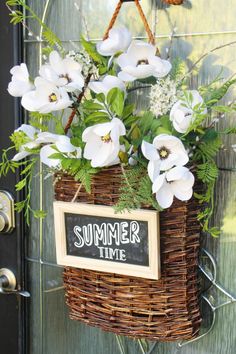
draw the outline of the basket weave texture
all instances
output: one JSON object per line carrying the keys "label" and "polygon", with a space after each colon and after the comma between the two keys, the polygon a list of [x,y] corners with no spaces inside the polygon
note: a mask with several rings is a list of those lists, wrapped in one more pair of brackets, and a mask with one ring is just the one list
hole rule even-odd
{"label": "basket weave texture", "polygon": [[[152,340],[169,341],[192,338],[198,335],[201,319],[199,308],[199,281],[197,271],[197,263],[199,247],[199,225],[196,219],[199,208],[197,202],[193,199],[187,202],[174,201],[172,207],[162,212],[160,217],[161,239],[161,279],[157,281],[147,279],[66,267],[64,271],[64,282],[66,297],[66,302],[69,307],[71,319],[81,321],[93,326],[98,326],[104,330],[123,335]],[[82,187],[77,199],[78,202],[106,205],[114,205],[118,199],[121,176],[120,167],[115,166],[102,171],[94,176],[92,184],[92,193],[88,195]],[[66,201],[71,201],[79,187],[79,183],[69,176],[58,176],[55,185],[55,196],[57,200]]]}

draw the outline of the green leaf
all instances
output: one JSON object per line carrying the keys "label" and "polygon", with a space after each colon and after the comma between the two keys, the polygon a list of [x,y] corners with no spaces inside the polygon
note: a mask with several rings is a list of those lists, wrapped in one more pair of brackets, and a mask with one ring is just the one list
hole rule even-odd
{"label": "green leaf", "polygon": [[154,115],[150,112],[145,112],[141,118],[140,118],[139,122],[141,133],[143,136],[151,131],[150,130],[152,124],[155,119]]}
{"label": "green leaf", "polygon": [[86,125],[92,125],[106,122],[110,121],[108,114],[105,112],[96,112],[92,113],[84,119]]}
{"label": "green leaf", "polygon": [[26,185],[27,179],[25,178],[20,181],[15,185],[16,191],[19,191],[23,189]]}
{"label": "green leaf", "polygon": [[129,104],[131,105],[126,105],[123,110],[122,116],[123,120],[124,120],[129,117],[129,116],[133,114],[134,108],[134,104]]}
{"label": "green leaf", "polygon": [[124,92],[122,91],[118,88],[114,88],[110,90],[107,95],[107,102],[111,109],[113,113],[114,113],[120,117],[121,117],[124,109]]}
{"label": "green leaf", "polygon": [[38,219],[41,218],[45,218],[47,214],[48,213],[43,210],[33,210],[33,216]]}
{"label": "green leaf", "polygon": [[100,104],[95,102],[92,100],[85,100],[82,105],[83,109],[91,111],[96,110],[94,111],[103,110],[104,108],[104,106]]}
{"label": "green leaf", "polygon": [[81,43],[85,50],[94,61],[94,62],[105,65],[107,64],[107,60],[97,52],[95,44],[89,41],[86,41],[84,37],[82,35],[81,39]]}

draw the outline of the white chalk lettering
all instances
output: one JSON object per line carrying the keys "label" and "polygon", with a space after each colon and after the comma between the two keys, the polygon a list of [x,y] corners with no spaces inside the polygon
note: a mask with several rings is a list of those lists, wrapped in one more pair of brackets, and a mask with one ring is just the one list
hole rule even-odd
{"label": "white chalk lettering", "polygon": [[140,229],[139,224],[135,221],[131,221],[130,226],[130,242],[133,243],[140,243],[140,238],[138,234],[139,234]]}
{"label": "white chalk lettering", "polygon": [[[81,248],[85,246],[90,246],[94,245],[99,248],[100,252],[100,256],[103,258],[115,257],[115,254],[110,254],[106,246],[119,246],[123,244],[135,243],[139,243],[141,242],[139,234],[140,230],[140,224],[136,221],[121,221],[123,222],[106,223],[104,222],[99,225],[95,223],[94,224],[90,223],[82,226],[76,225],[73,230],[76,237],[76,241],[74,243],[74,247]],[[119,255],[120,260],[121,255]]]}
{"label": "white chalk lettering", "polygon": [[82,231],[80,227],[81,226],[75,226],[73,230],[75,234],[78,239],[78,240],[79,241],[74,243],[75,247],[80,248],[84,246],[84,239],[82,235],[79,233]]}

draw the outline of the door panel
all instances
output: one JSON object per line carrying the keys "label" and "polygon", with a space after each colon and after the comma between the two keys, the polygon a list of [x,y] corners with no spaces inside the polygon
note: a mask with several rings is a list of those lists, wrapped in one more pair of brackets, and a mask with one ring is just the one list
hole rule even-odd
{"label": "door panel", "polygon": [[[133,354],[144,353],[146,344],[125,338],[121,338],[84,325],[69,319],[62,286],[62,268],[56,265],[52,210],[53,190],[51,179],[38,178],[34,183],[33,203],[37,210],[41,204],[48,214],[44,221],[32,220],[28,248],[27,261],[29,269],[29,279],[32,296],[30,306],[30,354],[36,354],[93,354]],[[142,5],[151,24],[158,34],[157,43],[164,55],[169,45],[169,34],[177,27],[171,53],[173,57],[177,55],[186,59],[189,67],[204,53],[217,46],[236,40],[234,0],[225,0],[222,16],[222,0],[208,2],[201,0],[186,1],[184,6],[168,7],[155,0],[141,0]],[[235,249],[236,231],[236,185],[236,154],[229,148],[233,142],[229,137],[218,159],[221,171],[216,194],[216,207],[214,222],[224,227],[221,236],[216,240],[203,235],[203,246],[213,254],[217,263],[217,280],[224,288],[236,297],[236,282],[234,272],[236,265]],[[45,1],[29,0],[28,2],[41,17],[46,12],[46,22],[63,41],[66,48],[75,49],[79,44],[80,33],[88,31],[90,38],[100,39],[108,23],[117,1],[93,0],[69,0]],[[232,303],[216,310],[216,322],[212,331],[200,340],[177,349],[177,343],[157,343],[152,354],[173,354],[177,352],[183,354],[234,354],[236,346],[236,334],[234,320],[236,313],[236,305]],[[208,83],[222,70],[222,76],[226,77],[232,75],[236,69],[235,45],[215,52],[203,60],[199,76],[193,78],[193,84]],[[118,22],[128,26],[137,38],[146,36],[135,8],[131,2],[125,4]],[[25,34],[25,46],[26,59],[32,74],[37,72],[36,64],[40,63],[39,53],[41,44]],[[230,299],[213,286],[206,294],[215,306],[222,304]],[[213,318],[206,303],[203,307],[203,320],[202,332],[207,331]],[[223,129],[235,123],[235,117],[230,121],[225,117],[221,117],[218,129]],[[146,104],[145,94],[135,98],[141,106]],[[34,24],[29,23],[33,30],[39,33],[39,28]],[[231,100],[234,94],[232,90],[226,99]],[[158,18],[158,26],[154,24]]]}
{"label": "door panel", "polygon": [[[1,133],[0,144],[1,151],[9,145],[9,139],[8,137],[19,124],[21,119],[19,103],[10,96],[7,91],[7,86],[10,79],[10,75],[9,71],[12,66],[20,61],[20,50],[21,40],[20,29],[17,27],[14,28],[9,22],[8,12],[4,2],[0,2],[0,41],[1,45],[0,68],[0,129]],[[0,354],[6,354],[25,353],[24,340],[25,323],[23,317],[24,305],[24,301],[20,296],[12,295],[6,295],[0,294],[0,312],[1,316],[0,345]],[[16,217],[16,227],[11,234],[6,234],[0,233],[0,268],[9,268],[15,275],[19,286],[24,287],[24,278],[23,265],[24,259],[23,234],[24,236],[21,220],[19,216]],[[9,191],[13,194],[15,199],[19,197],[14,194],[14,186],[18,178],[13,174],[9,174],[6,178],[2,177],[0,180],[0,189]]]}

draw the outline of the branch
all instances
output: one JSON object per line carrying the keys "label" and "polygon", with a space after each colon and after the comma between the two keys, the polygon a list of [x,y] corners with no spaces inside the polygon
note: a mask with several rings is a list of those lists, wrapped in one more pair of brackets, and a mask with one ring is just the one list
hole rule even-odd
{"label": "branch", "polygon": [[[92,74],[90,74],[86,77],[84,86],[82,90],[77,99],[77,105],[79,105],[84,97],[85,91],[88,85],[91,78]],[[74,107],[72,111],[65,126],[64,130],[65,134],[67,133],[70,128],[74,118],[76,114],[77,107]]]}

